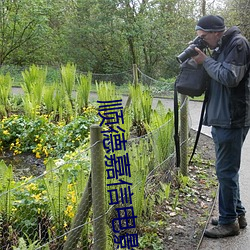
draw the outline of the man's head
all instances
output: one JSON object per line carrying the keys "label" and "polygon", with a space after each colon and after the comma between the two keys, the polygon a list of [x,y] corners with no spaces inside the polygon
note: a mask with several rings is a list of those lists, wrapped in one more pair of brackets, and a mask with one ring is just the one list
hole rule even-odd
{"label": "man's head", "polygon": [[213,49],[217,47],[218,45],[218,43],[223,35],[225,30],[224,20],[222,17],[213,15],[208,15],[201,18],[200,18],[195,28],[196,31],[198,36],[204,39],[204,41],[206,41],[209,47],[209,48]]}

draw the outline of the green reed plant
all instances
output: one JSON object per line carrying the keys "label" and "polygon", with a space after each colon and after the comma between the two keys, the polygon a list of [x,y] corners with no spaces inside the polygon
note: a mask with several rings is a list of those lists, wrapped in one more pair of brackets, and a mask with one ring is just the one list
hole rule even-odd
{"label": "green reed plant", "polygon": [[81,74],[78,79],[79,85],[78,83],[77,92],[76,101],[78,109],[78,112],[82,110],[83,108],[87,108],[88,107],[90,91],[91,89],[92,77],[92,73],[88,72],[88,74],[86,75]]}
{"label": "green reed plant", "polygon": [[144,87],[141,83],[136,85],[129,85],[129,90],[131,98],[132,103],[131,106],[133,114],[134,125],[137,127],[138,133],[140,135],[144,134],[144,128],[143,123],[150,123],[152,108],[152,101],[153,99],[151,93],[148,89],[144,89]]}
{"label": "green reed plant", "polygon": [[133,183],[133,185],[132,190],[134,194],[132,197],[133,201],[133,205],[135,213],[138,217],[137,219],[138,223],[142,218],[143,211],[145,211],[145,193],[146,181],[149,171],[149,166],[150,162],[152,159],[152,152],[150,152],[150,145],[148,144],[148,140],[145,138],[140,138],[139,142],[134,141],[130,147],[128,148],[131,173],[131,177],[127,179],[127,181]]}
{"label": "green reed plant", "polygon": [[75,86],[76,76],[76,65],[75,65],[71,63],[67,63],[66,66],[61,66],[61,72],[62,86],[63,86],[70,101],[72,102],[72,93]]}
{"label": "green reed plant", "polygon": [[11,91],[12,84],[12,80],[10,74],[8,73],[5,75],[0,75],[0,115],[7,116],[7,114],[9,110],[9,99],[8,99],[10,95]]}
{"label": "green reed plant", "polygon": [[125,109],[123,112],[124,123],[119,124],[119,125],[125,132],[124,131],[125,137],[128,140],[130,138],[130,134],[131,130],[130,132],[132,125],[132,117],[131,110],[129,109]]}
{"label": "green reed plant", "polygon": [[58,121],[66,120],[67,122],[71,121],[74,115],[72,103],[69,96],[67,95],[63,86],[62,84],[56,83],[55,85],[55,89],[53,101],[53,115],[55,120]]}
{"label": "green reed plant", "polygon": [[43,68],[33,65],[29,68],[29,69],[22,72],[24,82],[20,84],[24,92],[23,103],[24,101],[24,110],[26,114],[30,117],[34,118],[37,114],[37,111],[39,114],[43,95],[43,90],[45,85],[47,72],[47,68]]}
{"label": "green reed plant", "polygon": [[161,200],[163,201],[164,199],[168,200],[170,195],[171,189],[171,182],[169,183],[164,183],[160,182],[161,189],[160,192]]}
{"label": "green reed plant", "polygon": [[53,85],[49,85],[44,89],[44,93],[43,100],[46,110],[46,113],[49,114],[53,111],[54,96],[55,88],[56,87],[54,83]]}
{"label": "green reed plant", "polygon": [[[18,246],[13,246],[13,250],[34,250],[39,248],[40,246],[40,244],[38,240],[37,240],[34,242],[33,243],[31,239],[29,239],[29,236],[26,236],[26,238],[28,242],[27,243],[23,237],[19,238],[18,242]],[[48,245],[47,247],[43,247],[44,250],[49,250],[49,249]]]}
{"label": "green reed plant", "polygon": [[149,123],[150,123],[151,114],[152,110],[152,102],[153,98],[151,93],[150,90],[147,89],[143,91],[141,96],[142,108],[143,114],[143,118],[144,122]]}
{"label": "green reed plant", "polygon": [[49,202],[49,206],[56,228],[59,232],[56,233],[62,233],[61,230],[63,229],[64,221],[65,214],[64,213],[67,207],[67,203],[68,181],[68,177],[66,172],[62,173],[60,170],[56,170],[56,166],[53,160],[49,159],[46,165],[46,176],[44,179],[44,183],[47,193]]}
{"label": "green reed plant", "polygon": [[109,101],[121,99],[121,97],[116,91],[116,87],[114,83],[110,82],[105,82],[101,81],[100,83],[96,82],[96,88],[99,102],[100,101]]}
{"label": "green reed plant", "polygon": [[160,163],[167,159],[173,151],[174,145],[173,136],[174,122],[173,116],[173,112],[169,110],[167,111],[161,101],[159,101],[155,110],[152,111],[150,124],[145,124],[146,129],[149,134],[150,132],[150,137],[152,141],[152,143],[151,143],[153,147],[155,159],[157,163]]}
{"label": "green reed plant", "polygon": [[[129,156],[129,160],[131,176],[125,175],[122,179],[127,182],[132,183],[131,190],[133,192],[132,201],[133,206],[135,214],[138,222],[142,219],[142,214],[146,207],[144,190],[145,192],[146,179],[148,174],[149,164],[152,158],[149,149],[148,141],[145,139],[140,139],[139,141],[137,140],[130,142],[126,150],[121,150],[116,153],[116,158],[125,156],[127,152]],[[107,184],[117,183],[117,179],[109,179],[105,178],[107,179]],[[122,204],[120,202],[119,206],[125,206],[131,204]],[[120,187],[121,188],[125,187],[122,184]],[[119,185],[117,188],[119,189]]]}
{"label": "green reed plant", "polygon": [[10,219],[12,214],[13,200],[13,194],[9,191],[14,187],[14,183],[13,170],[11,165],[7,166],[6,165],[3,160],[1,161],[0,162],[0,212],[3,216],[4,215],[6,223],[7,221],[8,223]]}

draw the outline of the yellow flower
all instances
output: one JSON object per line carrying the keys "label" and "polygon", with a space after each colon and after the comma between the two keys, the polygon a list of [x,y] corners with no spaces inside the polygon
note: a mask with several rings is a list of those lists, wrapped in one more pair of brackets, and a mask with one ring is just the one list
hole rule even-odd
{"label": "yellow flower", "polygon": [[35,194],[31,196],[37,201],[40,201],[41,199],[41,193],[37,194],[35,196]]}
{"label": "yellow flower", "polygon": [[39,158],[37,159],[41,158],[41,156],[39,152],[36,152],[36,158]]}
{"label": "yellow flower", "polygon": [[76,203],[76,196],[75,195],[71,197],[71,199],[72,203]]}
{"label": "yellow flower", "polygon": [[65,212],[64,211],[65,215],[66,215],[70,217],[71,218],[75,217],[74,216],[73,207],[72,205],[68,205]]}
{"label": "yellow flower", "polygon": [[3,133],[5,135],[9,135],[10,134],[8,130],[4,130]]}
{"label": "yellow flower", "polygon": [[33,191],[37,190],[37,185],[33,183],[30,183],[30,184],[26,186],[26,189],[29,191]]}

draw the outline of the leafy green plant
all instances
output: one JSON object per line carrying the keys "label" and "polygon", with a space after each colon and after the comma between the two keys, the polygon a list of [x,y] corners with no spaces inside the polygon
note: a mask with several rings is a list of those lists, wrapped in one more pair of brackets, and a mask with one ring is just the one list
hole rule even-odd
{"label": "leafy green plant", "polygon": [[[40,241],[47,233],[47,228],[46,231],[39,230],[39,226],[40,227],[44,228],[42,221],[49,221],[49,213],[48,200],[47,193],[43,184],[40,178],[36,180],[31,176],[29,177],[22,177],[17,183],[17,188],[12,191],[15,197],[13,204],[13,227],[18,231],[22,227],[22,232],[19,232],[19,236],[26,238],[29,240],[35,241],[40,234]],[[28,234],[28,238],[26,237]]]}
{"label": "leafy green plant", "polygon": [[150,137],[152,140],[152,144],[156,161],[160,163],[167,159],[169,156],[173,151],[174,144],[173,137],[173,131],[174,127],[173,118],[173,112],[171,111],[166,111],[165,107],[163,106],[162,102],[159,101],[155,110],[152,111],[150,124],[146,123],[145,127],[148,133],[151,133]]}
{"label": "leafy green plant", "polygon": [[45,90],[44,88],[44,92],[43,101],[46,109],[45,113],[47,114],[51,114],[52,110],[53,112],[53,107],[54,99],[55,89],[56,85],[54,84],[52,85],[46,86]]}
{"label": "leafy green plant", "polygon": [[34,118],[37,114],[37,111],[39,114],[43,95],[43,91],[46,80],[47,70],[47,68],[44,69],[40,67],[33,65],[29,68],[29,69],[22,72],[23,79],[24,81],[21,85],[21,86],[24,91],[24,95],[23,99],[24,105],[24,110],[26,114],[30,117]]}
{"label": "leafy green plant", "polygon": [[100,82],[101,83],[96,82],[96,88],[99,102],[100,101],[107,101],[118,100],[122,98],[117,94],[116,89],[116,85],[111,82],[102,82],[104,81]]}
{"label": "leafy green plant", "polygon": [[[142,84],[132,85],[130,83],[129,87],[132,103],[132,108],[134,116],[134,120],[136,124],[140,124],[141,122],[145,122],[149,123],[150,121],[151,112],[152,108],[152,96],[150,91],[148,90],[150,89],[144,89],[144,87]],[[138,101],[139,99],[140,101],[140,102]]]}
{"label": "leafy green plant", "polygon": [[73,151],[82,144],[88,141],[90,126],[98,121],[98,119],[96,110],[90,106],[90,107],[86,109],[82,115],[73,120],[69,123],[61,122],[56,124],[50,121],[50,116],[37,116],[34,120],[25,116],[18,116],[14,115],[10,117],[2,119],[0,122],[0,148],[2,152],[11,150],[15,156],[23,152],[33,152],[37,158],[62,155],[68,151]]}
{"label": "leafy green plant", "polygon": [[10,74],[8,73],[5,75],[0,75],[0,116],[7,116],[9,109],[9,99],[8,99],[10,95],[11,91],[12,84],[12,80]]}
{"label": "leafy green plant", "polygon": [[72,102],[72,93],[75,85],[76,77],[76,65],[75,65],[71,63],[67,63],[66,66],[61,66],[61,71],[62,85],[65,90],[68,97],[71,102]]}
{"label": "leafy green plant", "polygon": [[179,201],[179,197],[180,193],[178,189],[176,190],[175,191],[175,196],[172,204],[172,208],[175,209],[178,207]]}
{"label": "leafy green plant", "polygon": [[164,198],[164,199],[168,200],[170,195],[171,189],[171,183],[164,183],[160,182],[161,187],[162,195]]}
{"label": "leafy green plant", "polygon": [[183,174],[179,173],[178,176],[178,180],[180,187],[180,188],[184,189],[188,186],[191,186],[191,181],[189,177],[190,176],[184,176]]}
{"label": "leafy green plant", "polygon": [[[13,250],[33,250],[37,249],[40,245],[39,241],[36,241],[32,242],[32,240],[30,240],[28,236],[26,237],[28,240],[28,244],[23,237],[20,237],[18,241],[18,246],[13,246]],[[49,250],[48,246],[47,248],[42,248],[45,250]]]}
{"label": "leafy green plant", "polygon": [[5,219],[7,223],[8,221],[9,223],[12,212],[13,202],[14,197],[10,190],[14,187],[14,179],[12,167],[11,165],[7,166],[6,165],[3,160],[1,161],[0,162],[0,213],[3,215],[5,215]]}
{"label": "leafy green plant", "polygon": [[139,249],[150,249],[159,250],[163,250],[163,243],[159,236],[155,233],[150,232],[145,234],[139,238]]}
{"label": "leafy green plant", "polygon": [[82,113],[80,112],[83,108],[87,108],[88,107],[90,90],[91,90],[92,76],[92,75],[89,71],[87,75],[80,75],[78,79],[79,85],[78,83],[77,92],[76,100],[78,111],[78,113]]}

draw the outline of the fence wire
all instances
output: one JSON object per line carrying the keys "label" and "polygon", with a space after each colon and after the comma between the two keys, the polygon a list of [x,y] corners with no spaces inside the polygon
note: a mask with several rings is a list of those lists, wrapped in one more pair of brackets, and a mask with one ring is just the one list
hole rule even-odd
{"label": "fence wire", "polygon": [[[81,249],[95,249],[94,245],[99,241],[103,241],[102,237],[94,240],[93,225],[105,217],[106,222],[105,229],[106,233],[104,250],[123,248],[133,249],[137,248],[138,239],[136,235],[140,236],[139,226],[152,215],[147,212],[156,197],[162,183],[167,183],[171,182],[175,164],[175,158],[173,134],[173,117],[164,124],[143,136],[128,139],[126,151],[129,157],[130,168],[131,174],[124,179],[127,185],[125,190],[123,183],[117,179],[109,180],[107,171],[105,171],[105,213],[93,220],[93,209],[92,204],[94,199],[98,202],[101,198],[92,196],[92,189],[100,183],[92,183],[91,164],[89,157],[93,148],[99,141],[85,149],[74,153],[82,156],[76,160],[68,158],[56,161],[49,159],[46,164],[37,166],[43,173],[36,176],[32,175],[28,177],[15,177],[15,170],[8,166],[2,160],[0,168],[0,191],[0,246],[2,250],[13,249],[50,249],[54,250]],[[148,85],[159,84],[159,82],[140,72],[144,84]],[[111,76],[95,75],[95,80],[112,81]],[[119,200],[113,185],[122,192]],[[13,188],[15,182],[21,183],[18,187]],[[127,74],[121,78],[128,80]],[[115,156],[122,156],[122,151]],[[167,87],[171,91],[171,86]],[[33,171],[28,168],[28,172]]]}

